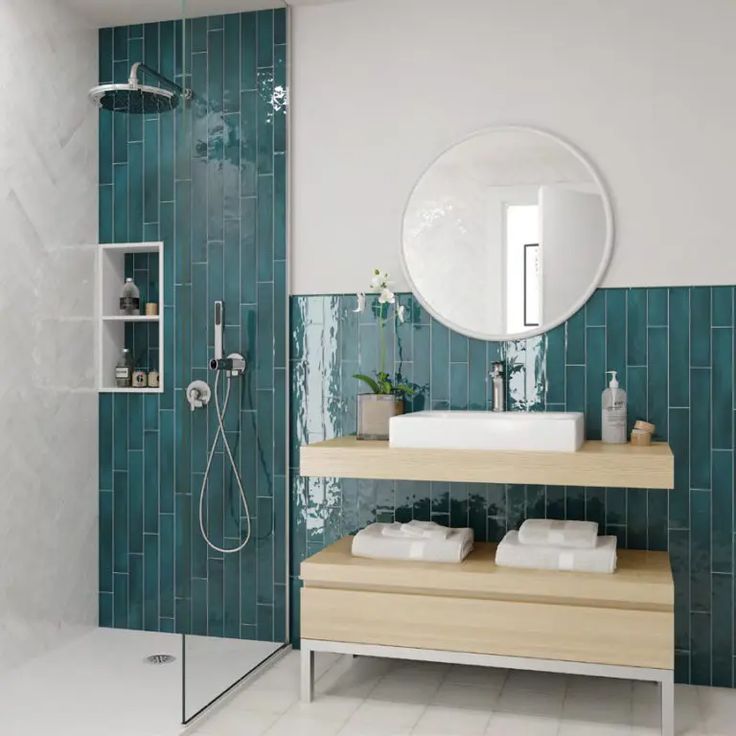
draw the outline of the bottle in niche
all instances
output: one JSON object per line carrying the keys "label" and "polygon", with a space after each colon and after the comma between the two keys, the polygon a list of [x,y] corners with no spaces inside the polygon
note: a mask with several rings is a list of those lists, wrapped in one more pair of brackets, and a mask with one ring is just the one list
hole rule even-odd
{"label": "bottle in niche", "polygon": [[627,398],[625,390],[620,388],[616,371],[606,371],[612,376],[608,387],[602,393],[602,441],[606,443],[621,444],[626,443],[627,409]]}
{"label": "bottle in niche", "polygon": [[129,349],[124,348],[118,361],[115,368],[115,374],[116,386],[119,388],[127,388],[131,386],[132,376],[132,364],[133,366],[132,356]]}
{"label": "bottle in niche", "polygon": [[120,301],[120,311],[122,315],[131,316],[136,316],[140,315],[140,292],[138,288],[135,284],[132,278],[126,278],[121,294]]}

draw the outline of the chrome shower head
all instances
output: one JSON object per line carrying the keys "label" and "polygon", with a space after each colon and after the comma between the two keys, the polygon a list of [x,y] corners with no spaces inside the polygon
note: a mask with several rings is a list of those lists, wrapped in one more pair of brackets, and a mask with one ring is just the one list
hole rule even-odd
{"label": "chrome shower head", "polygon": [[[191,91],[181,87],[152,69],[138,62],[131,67],[129,80],[125,83],[113,83],[100,85],[93,88],[89,91],[90,100],[100,108],[118,112],[125,112],[131,114],[140,114],[166,112],[174,109],[178,104],[180,96],[187,100],[191,98]],[[140,73],[145,73],[158,79],[164,86],[158,87],[141,84],[138,78]]]}

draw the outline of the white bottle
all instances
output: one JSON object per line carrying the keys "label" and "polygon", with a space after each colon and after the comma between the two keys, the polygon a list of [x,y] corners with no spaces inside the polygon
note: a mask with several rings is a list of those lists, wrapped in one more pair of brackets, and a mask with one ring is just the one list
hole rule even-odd
{"label": "white bottle", "polygon": [[136,316],[140,315],[140,292],[133,279],[129,277],[125,281],[121,294],[120,301],[120,313],[123,315],[132,315]]}
{"label": "white bottle", "polygon": [[602,442],[607,443],[619,444],[626,443],[627,415],[627,399],[625,390],[619,387],[616,370],[605,372],[612,375],[609,385],[602,393]]}

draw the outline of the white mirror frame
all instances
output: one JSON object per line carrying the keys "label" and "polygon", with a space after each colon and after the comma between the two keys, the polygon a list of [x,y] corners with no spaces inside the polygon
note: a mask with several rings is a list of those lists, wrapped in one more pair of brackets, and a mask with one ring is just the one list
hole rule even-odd
{"label": "white mirror frame", "polygon": [[[500,125],[486,128],[475,132],[446,148],[436,156],[421,173],[411,191],[402,213],[400,257],[403,271],[414,296],[433,318],[450,329],[466,336],[487,341],[501,342],[531,338],[545,333],[565,322],[583,307],[599,287],[610,264],[614,245],[614,226],[612,206],[607,189],[600,175],[589,159],[577,148],[557,135],[535,127],[516,125]],[[487,133],[515,131],[529,132],[543,136],[560,145],[576,157],[587,170],[600,191],[605,215],[606,233],[603,256],[594,278],[587,290],[571,308],[561,316],[536,328],[525,332],[500,335],[488,335],[464,328],[438,314],[425,300],[418,290],[410,274],[404,252],[404,233],[406,214],[417,186],[432,166],[449,151],[467,141]]]}

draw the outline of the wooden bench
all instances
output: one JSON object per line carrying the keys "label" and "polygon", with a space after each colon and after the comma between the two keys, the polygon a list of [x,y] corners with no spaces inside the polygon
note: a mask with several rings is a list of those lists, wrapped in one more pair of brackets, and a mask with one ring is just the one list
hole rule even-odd
{"label": "wooden bench", "polygon": [[464,562],[455,564],[370,560],[351,556],[352,536],[344,538],[301,563],[301,624],[302,699],[312,700],[314,655],[317,651],[601,676],[660,682],[663,736],[673,735],[674,591],[668,553],[619,549],[617,570],[613,575],[500,568],[494,564],[495,545],[480,542]]}

